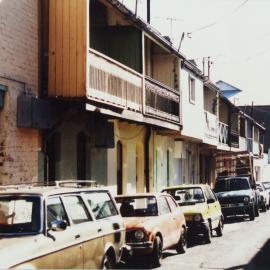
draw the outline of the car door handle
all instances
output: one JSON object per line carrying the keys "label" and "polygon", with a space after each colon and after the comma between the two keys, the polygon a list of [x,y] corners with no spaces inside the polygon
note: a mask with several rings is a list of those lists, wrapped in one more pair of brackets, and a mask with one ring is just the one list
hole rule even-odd
{"label": "car door handle", "polygon": [[78,234],[79,235],[75,235],[75,239],[79,239],[81,236]]}
{"label": "car door handle", "polygon": [[100,227],[98,230],[98,233],[102,232],[102,229]]}

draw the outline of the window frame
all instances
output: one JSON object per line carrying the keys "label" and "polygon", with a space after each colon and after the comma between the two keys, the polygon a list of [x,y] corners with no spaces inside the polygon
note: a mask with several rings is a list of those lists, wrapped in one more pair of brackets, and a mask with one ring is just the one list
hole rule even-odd
{"label": "window frame", "polygon": [[[172,212],[172,211],[166,197],[166,195],[162,195],[164,196],[160,196],[158,199],[158,214],[159,216],[171,214]],[[161,202],[163,198],[166,203],[168,207],[169,211],[168,213],[162,213],[161,210]]]}
{"label": "window frame", "polygon": [[[71,193],[69,194],[65,194],[61,196],[61,198],[63,202],[65,210],[69,219],[70,225],[76,226],[77,225],[83,224],[88,222],[92,222],[94,220],[93,217],[94,217],[91,212],[90,212],[88,207],[80,193]],[[65,199],[67,197],[78,197],[80,198],[82,202],[86,213],[88,217],[88,219],[89,220],[78,223],[74,223],[72,218],[70,214],[70,212],[67,206]]]}
{"label": "window frame", "polygon": [[[83,196],[81,196],[88,210],[91,214],[92,220],[100,221],[101,220],[107,219],[120,215],[120,213],[116,203],[114,199],[110,193],[111,192],[100,190],[102,191],[84,191],[81,195]],[[92,193],[106,193],[110,199],[115,209],[116,213],[116,215],[113,215],[102,218],[97,219],[92,209],[87,200],[86,195]]]}
{"label": "window frame", "polygon": [[189,74],[188,80],[189,88],[189,101],[191,104],[195,104],[196,102],[196,82],[195,77],[194,77]]}

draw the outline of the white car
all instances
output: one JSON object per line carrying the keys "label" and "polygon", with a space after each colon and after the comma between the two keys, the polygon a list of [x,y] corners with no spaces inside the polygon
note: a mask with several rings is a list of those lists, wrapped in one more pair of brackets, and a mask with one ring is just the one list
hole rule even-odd
{"label": "white car", "polygon": [[257,182],[256,184],[256,188],[259,192],[260,194],[259,207],[263,210],[261,211],[267,212],[265,211],[269,210],[270,199],[269,190],[267,190],[262,182]]}

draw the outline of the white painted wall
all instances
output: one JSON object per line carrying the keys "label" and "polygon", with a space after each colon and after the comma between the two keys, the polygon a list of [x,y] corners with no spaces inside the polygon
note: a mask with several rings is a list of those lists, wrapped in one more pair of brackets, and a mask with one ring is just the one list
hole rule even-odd
{"label": "white painted wall", "polygon": [[[182,135],[201,140],[203,140],[204,134],[204,125],[205,121],[204,116],[204,108],[203,104],[204,100],[203,91],[203,82],[199,79],[197,77],[193,76],[191,72],[185,69],[182,69],[180,75],[181,73],[180,83],[182,94],[182,116],[183,126]],[[191,103],[189,99],[189,78],[190,74],[195,80],[195,104]]]}

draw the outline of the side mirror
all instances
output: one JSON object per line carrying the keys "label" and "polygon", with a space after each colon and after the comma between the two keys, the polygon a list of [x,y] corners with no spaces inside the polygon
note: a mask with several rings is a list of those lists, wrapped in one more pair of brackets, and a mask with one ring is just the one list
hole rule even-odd
{"label": "side mirror", "polygon": [[50,229],[53,231],[58,232],[66,230],[67,226],[67,222],[63,220],[54,220],[56,221],[52,221],[50,225]]}
{"label": "side mirror", "polygon": [[207,204],[210,204],[215,202],[215,200],[213,199],[207,199]]}

